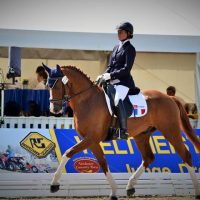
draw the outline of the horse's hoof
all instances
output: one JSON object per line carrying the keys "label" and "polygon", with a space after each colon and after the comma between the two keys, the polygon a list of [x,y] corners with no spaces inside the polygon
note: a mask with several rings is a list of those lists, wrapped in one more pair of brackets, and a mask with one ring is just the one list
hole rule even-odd
{"label": "horse's hoof", "polygon": [[51,185],[50,188],[50,192],[53,193],[57,192],[59,189],[60,185]]}
{"label": "horse's hoof", "polygon": [[110,195],[109,200],[117,200],[119,199],[115,196],[111,196]]}
{"label": "horse's hoof", "polygon": [[132,196],[135,192],[135,188],[132,188],[127,190],[127,195],[128,197]]}
{"label": "horse's hoof", "polygon": [[195,198],[196,199],[200,199],[200,195],[196,195]]}

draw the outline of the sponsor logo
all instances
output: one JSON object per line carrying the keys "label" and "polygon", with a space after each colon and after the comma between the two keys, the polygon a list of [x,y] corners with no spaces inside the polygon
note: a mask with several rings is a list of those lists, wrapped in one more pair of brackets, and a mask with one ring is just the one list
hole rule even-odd
{"label": "sponsor logo", "polygon": [[37,132],[31,132],[20,142],[20,146],[22,147],[34,155],[39,158],[43,158],[47,156],[55,147],[55,144],[50,140],[44,136]]}
{"label": "sponsor logo", "polygon": [[74,168],[80,173],[95,173],[99,172],[100,168],[100,166],[96,160],[92,158],[79,158],[75,160],[74,163]]}

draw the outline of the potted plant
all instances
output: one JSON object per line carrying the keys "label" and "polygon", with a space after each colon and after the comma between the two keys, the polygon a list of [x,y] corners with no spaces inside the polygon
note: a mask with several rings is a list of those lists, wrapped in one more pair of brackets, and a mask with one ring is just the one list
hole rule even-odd
{"label": "potted plant", "polygon": [[22,83],[23,87],[23,89],[28,89],[29,80],[27,79],[23,79]]}

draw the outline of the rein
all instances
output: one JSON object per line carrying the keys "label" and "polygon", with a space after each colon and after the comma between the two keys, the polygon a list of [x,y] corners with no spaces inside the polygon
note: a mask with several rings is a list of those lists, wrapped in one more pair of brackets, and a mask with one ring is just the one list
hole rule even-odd
{"label": "rein", "polygon": [[68,102],[73,98],[87,91],[93,87],[94,86],[96,85],[92,84],[90,87],[84,90],[77,93],[72,96],[66,95],[67,97],[67,102]]}

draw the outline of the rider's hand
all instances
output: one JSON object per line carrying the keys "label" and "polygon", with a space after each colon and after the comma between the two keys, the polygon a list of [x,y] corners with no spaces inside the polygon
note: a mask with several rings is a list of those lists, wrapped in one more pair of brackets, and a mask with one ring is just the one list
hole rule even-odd
{"label": "rider's hand", "polygon": [[101,79],[103,75],[99,75],[96,79],[96,83],[97,82]]}
{"label": "rider's hand", "polygon": [[106,80],[106,81],[111,79],[110,73],[104,73],[102,76],[103,79]]}

